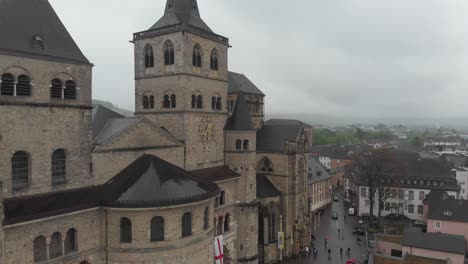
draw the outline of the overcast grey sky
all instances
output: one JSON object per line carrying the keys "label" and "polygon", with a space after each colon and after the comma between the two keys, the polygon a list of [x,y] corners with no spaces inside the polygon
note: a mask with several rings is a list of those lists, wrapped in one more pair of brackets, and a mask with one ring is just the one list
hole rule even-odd
{"label": "overcast grey sky", "polygon": [[[354,115],[374,117],[407,116],[413,117],[468,116],[468,1],[459,0],[283,0],[197,0],[203,20],[217,33],[230,38],[229,70],[246,74],[255,84],[267,94],[267,112],[308,113],[338,115]],[[49,0],[52,4],[73,37],[89,60],[95,64],[93,72],[93,94],[95,99],[106,100],[130,110],[134,110],[133,54],[132,33],[146,30],[162,16],[166,0]]]}

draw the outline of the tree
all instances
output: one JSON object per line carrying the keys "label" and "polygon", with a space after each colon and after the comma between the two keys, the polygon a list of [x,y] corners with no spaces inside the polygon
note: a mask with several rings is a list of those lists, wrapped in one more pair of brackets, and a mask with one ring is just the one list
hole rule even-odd
{"label": "tree", "polygon": [[355,134],[356,134],[356,136],[362,144],[363,140],[364,136],[365,136],[365,132],[361,129],[358,127]]}
{"label": "tree", "polygon": [[423,143],[420,137],[419,136],[415,136],[415,137],[411,139],[411,145],[416,147],[420,147],[424,144]]}
{"label": "tree", "polygon": [[378,202],[378,215],[381,215],[382,206],[389,197],[389,183],[387,178],[388,172],[389,149],[375,149],[369,148],[362,152],[357,154],[352,157],[353,161],[348,172],[352,180],[359,185],[363,185],[368,187],[368,192],[367,196],[369,200],[370,210],[369,212],[372,220],[374,216],[374,210],[375,202]]}

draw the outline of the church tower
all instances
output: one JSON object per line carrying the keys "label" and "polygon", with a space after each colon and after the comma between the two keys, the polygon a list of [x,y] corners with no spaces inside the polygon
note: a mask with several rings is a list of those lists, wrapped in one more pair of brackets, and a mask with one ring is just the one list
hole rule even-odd
{"label": "church tower", "polygon": [[91,98],[91,89],[92,65],[80,50],[47,0],[2,0],[0,6],[0,34],[3,38],[0,45],[0,179],[3,183],[3,189],[5,198],[55,191],[92,185],[90,144]]}
{"label": "church tower", "polygon": [[200,16],[197,0],[167,0],[164,15],[148,30],[136,33],[133,38],[135,57],[135,114],[143,115],[163,127],[176,137],[185,143],[185,168],[190,170],[224,165],[224,144],[223,127],[226,121],[227,113],[227,104],[228,52],[229,43],[227,38],[216,34],[207,26]]}
{"label": "church tower", "polygon": [[225,126],[226,164],[233,168],[241,175],[238,192],[240,201],[237,205],[236,212],[238,225],[238,229],[236,245],[237,251],[238,263],[257,263],[258,243],[258,209],[256,193],[256,129],[252,122],[249,111],[249,106],[246,100],[246,95],[241,92],[238,95],[232,114],[227,121]]}

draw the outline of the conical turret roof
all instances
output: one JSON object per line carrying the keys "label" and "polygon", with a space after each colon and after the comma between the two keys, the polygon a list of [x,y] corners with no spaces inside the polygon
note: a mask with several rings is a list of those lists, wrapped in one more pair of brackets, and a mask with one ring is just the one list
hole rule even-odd
{"label": "conical turret roof", "polygon": [[167,0],[164,16],[155,23],[150,29],[154,29],[174,25],[181,24],[193,26],[197,28],[202,29],[208,32],[213,33],[206,23],[201,19],[200,14],[198,7],[197,0]]}
{"label": "conical turret roof", "polygon": [[234,107],[232,115],[229,117],[227,121],[224,129],[227,130],[255,130],[255,129],[252,124],[249,111],[248,105],[245,99],[245,95],[241,92],[240,92],[236,101],[236,103]]}

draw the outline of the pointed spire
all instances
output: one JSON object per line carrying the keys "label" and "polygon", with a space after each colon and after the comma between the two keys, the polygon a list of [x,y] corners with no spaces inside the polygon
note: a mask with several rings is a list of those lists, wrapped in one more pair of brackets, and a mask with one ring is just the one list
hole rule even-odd
{"label": "pointed spire", "polygon": [[159,28],[174,25],[181,24],[193,26],[206,31],[212,33],[212,31],[201,18],[197,2],[197,0],[167,0],[164,16],[149,29]]}
{"label": "pointed spire", "polygon": [[241,92],[239,92],[238,97],[235,104],[232,115],[229,117],[227,121],[224,129],[227,130],[255,130],[255,129],[252,124],[250,115],[248,105],[245,99],[245,95]]}

